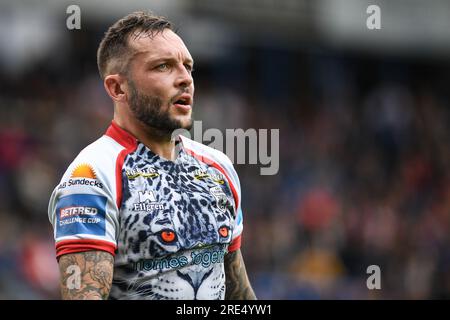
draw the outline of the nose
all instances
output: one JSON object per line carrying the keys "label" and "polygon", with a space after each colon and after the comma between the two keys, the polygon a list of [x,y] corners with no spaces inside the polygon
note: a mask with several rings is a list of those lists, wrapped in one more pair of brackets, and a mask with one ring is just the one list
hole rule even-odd
{"label": "nose", "polygon": [[192,75],[185,67],[183,64],[179,69],[180,70],[177,76],[176,82],[176,86],[178,87],[185,88],[190,86],[193,84],[193,80]]}
{"label": "nose", "polygon": [[214,269],[215,268],[212,268],[203,274],[200,272],[191,274],[191,275],[183,273],[182,272],[178,270],[176,271],[178,276],[190,284],[194,291],[194,296],[196,299],[198,291],[198,290],[204,281],[206,279],[211,275]]}

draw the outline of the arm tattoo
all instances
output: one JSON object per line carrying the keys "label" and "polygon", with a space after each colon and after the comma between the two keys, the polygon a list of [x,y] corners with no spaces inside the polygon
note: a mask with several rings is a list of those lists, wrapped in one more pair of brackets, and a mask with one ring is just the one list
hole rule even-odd
{"label": "arm tattoo", "polygon": [[114,257],[111,254],[103,251],[89,251],[85,252],[62,255],[59,260],[60,278],[60,286],[63,300],[96,300],[107,299],[108,297],[112,282],[113,268]]}
{"label": "arm tattoo", "polygon": [[225,255],[225,266],[226,284],[225,299],[230,300],[256,300],[256,297],[248,279],[243,259],[240,250],[235,251]]}

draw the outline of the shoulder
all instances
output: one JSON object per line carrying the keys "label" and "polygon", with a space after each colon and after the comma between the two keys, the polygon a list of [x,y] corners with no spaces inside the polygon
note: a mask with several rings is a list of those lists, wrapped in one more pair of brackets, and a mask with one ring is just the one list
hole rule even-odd
{"label": "shoulder", "polygon": [[232,162],[226,154],[219,150],[210,147],[183,136],[179,135],[181,140],[184,148],[189,154],[206,163],[213,166],[219,166],[224,169],[227,173],[238,176],[237,175]]}
{"label": "shoulder", "polygon": [[58,195],[59,197],[73,193],[116,194],[117,172],[116,168],[118,159],[124,147],[108,136],[104,135],[83,149],[68,166],[59,184],[55,189],[55,196]]}
{"label": "shoulder", "polygon": [[103,136],[98,139],[83,149],[75,158],[67,168],[59,183],[54,189],[50,198],[49,205],[49,216],[52,217],[59,201],[64,198],[68,201],[79,201],[81,196],[85,201],[96,199],[108,199],[112,204],[110,205],[115,205],[117,197],[117,179],[116,162],[121,151],[125,148],[107,136]]}
{"label": "shoulder", "polygon": [[[232,162],[226,154],[216,149],[212,148],[188,138],[180,135],[180,138],[184,149],[187,153],[210,166],[214,167],[220,171],[224,174],[230,184],[234,194],[237,199],[240,199],[241,191],[241,187],[238,175],[234,167]],[[239,200],[236,202],[239,203]]]}
{"label": "shoulder", "polygon": [[92,169],[97,178],[102,178],[101,175],[110,173],[112,169],[115,172],[116,161],[124,147],[111,138],[105,135],[104,135],[84,148],[75,158],[68,168],[64,176],[71,175],[75,172],[75,175],[91,174],[93,173],[85,170]]}
{"label": "shoulder", "polygon": [[115,161],[121,151],[125,149],[122,145],[107,135],[104,135],[98,139],[84,148],[78,155],[75,159],[75,161],[86,160],[96,164],[104,164],[108,162]]}

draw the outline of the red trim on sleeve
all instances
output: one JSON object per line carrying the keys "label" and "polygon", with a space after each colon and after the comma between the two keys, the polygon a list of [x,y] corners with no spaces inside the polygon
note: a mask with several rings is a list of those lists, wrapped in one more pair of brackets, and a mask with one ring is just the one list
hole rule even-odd
{"label": "red trim on sleeve", "polygon": [[240,235],[232,241],[228,248],[228,252],[232,252],[238,250],[241,246],[241,241],[242,235]]}
{"label": "red trim on sleeve", "polygon": [[116,160],[116,205],[119,210],[121,206],[122,196],[122,167],[126,156],[131,153],[135,151],[137,147],[137,141],[134,136],[117,125],[117,123],[113,120],[110,126],[107,130],[105,134],[113,139],[120,144],[126,148],[120,152]]}
{"label": "red trim on sleeve", "polygon": [[224,169],[216,162],[204,156],[200,155],[196,153],[192,150],[185,148],[186,152],[194,157],[200,161],[212,166],[218,170],[225,176],[228,181],[236,203],[236,215],[237,213],[237,208],[239,208],[239,198],[238,198],[236,190],[231,180]]}
{"label": "red trim on sleeve", "polygon": [[85,239],[71,239],[69,240],[64,240],[57,242],[55,246],[56,248],[56,257],[58,258],[65,254],[81,252],[96,250],[106,251],[114,256],[115,255],[116,245],[110,242],[101,240]]}

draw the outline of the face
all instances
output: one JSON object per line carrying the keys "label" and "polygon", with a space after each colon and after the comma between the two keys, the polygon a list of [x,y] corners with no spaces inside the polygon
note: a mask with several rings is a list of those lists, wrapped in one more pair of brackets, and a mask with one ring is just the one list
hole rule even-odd
{"label": "face", "polygon": [[135,39],[131,38],[129,43],[137,52],[130,60],[128,72],[128,102],[132,113],[142,124],[165,135],[169,135],[175,130],[181,128],[190,129],[192,125],[192,111],[194,88],[192,75],[193,59],[180,37],[171,30],[167,29],[151,38],[144,36]]}

